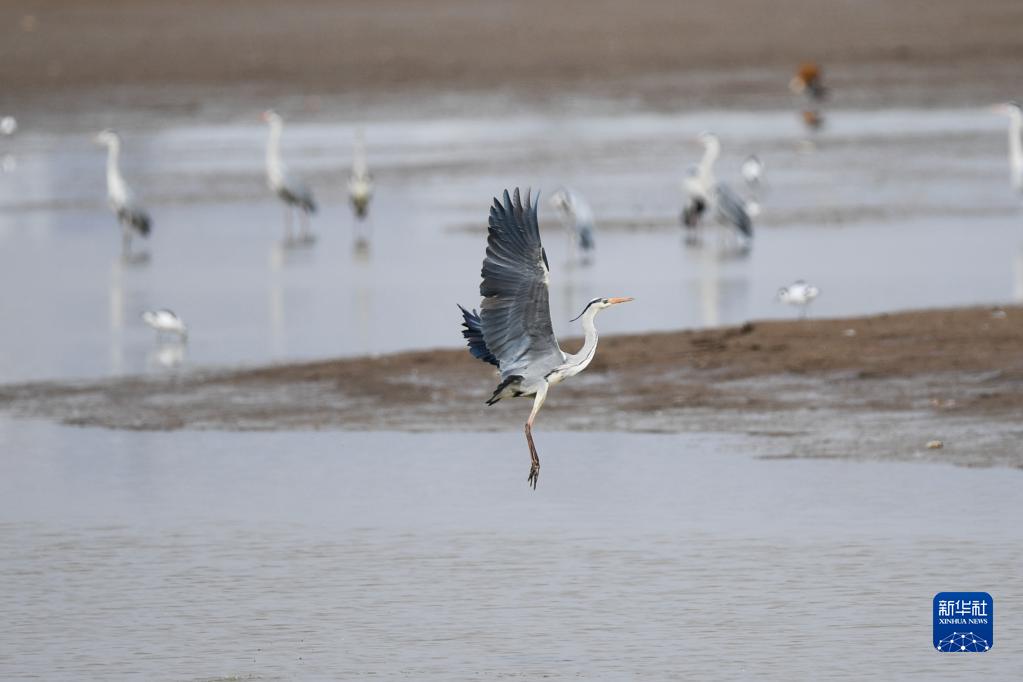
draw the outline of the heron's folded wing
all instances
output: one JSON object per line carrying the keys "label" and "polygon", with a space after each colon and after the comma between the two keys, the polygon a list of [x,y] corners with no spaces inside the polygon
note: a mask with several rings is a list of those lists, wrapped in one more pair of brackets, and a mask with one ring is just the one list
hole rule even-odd
{"label": "heron's folded wing", "polygon": [[550,314],[548,285],[549,268],[540,238],[537,217],[537,203],[532,203],[527,192],[525,207],[516,188],[513,199],[505,190],[502,203],[496,199],[490,213],[488,244],[482,271],[481,296],[481,327],[486,346],[499,362],[502,376],[522,375],[547,372],[565,361],[553,331]]}
{"label": "heron's folded wing", "polygon": [[722,182],[716,186],[716,195],[717,211],[724,221],[735,227],[746,237],[752,237],[752,221],[747,210],[745,201],[730,187]]}

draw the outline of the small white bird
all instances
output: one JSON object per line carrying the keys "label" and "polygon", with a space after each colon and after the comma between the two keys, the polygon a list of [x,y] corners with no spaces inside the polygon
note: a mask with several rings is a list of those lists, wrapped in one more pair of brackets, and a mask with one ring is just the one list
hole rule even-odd
{"label": "small white bird", "polygon": [[820,294],[820,290],[816,287],[807,283],[802,280],[798,280],[790,286],[781,288],[778,292],[777,299],[781,302],[791,305],[796,306],[800,308],[800,317],[805,319],[807,312],[807,308],[812,301]]}
{"label": "small white bird", "polygon": [[108,129],[100,132],[95,139],[97,143],[106,146],[108,150],[106,174],[108,199],[111,209],[115,212],[122,229],[122,255],[125,260],[131,260],[131,240],[134,234],[147,238],[151,231],[152,221],[148,212],[138,201],[121,174],[119,162],[121,143],[120,137],[113,131]]}
{"label": "small white bird", "polygon": [[[315,239],[309,228],[309,216],[317,211],[317,204],[309,187],[299,178],[289,173],[281,157],[280,142],[283,129],[283,118],[273,110],[265,110],[262,115],[262,120],[268,124],[270,130],[266,150],[266,169],[268,186],[281,200],[285,205],[285,242],[289,244],[297,242],[302,243],[312,243]],[[301,222],[301,232],[297,239],[292,234],[292,209],[298,209]]]}
{"label": "small white bird", "polygon": [[13,116],[7,115],[0,118],[0,134],[7,136],[13,135],[17,130],[18,125],[16,120]]}
{"label": "small white bird", "polygon": [[762,182],[765,165],[756,155],[751,155],[743,161],[741,168],[741,174],[746,184],[752,188],[759,186]]}
{"label": "small white bird", "polygon": [[348,184],[348,190],[350,203],[356,218],[362,220],[367,216],[370,202],[374,189],[373,177],[369,170],[363,133],[360,129],[356,134],[356,138],[353,150],[353,162]]}
{"label": "small white bird", "polygon": [[175,313],[169,309],[145,310],[141,315],[142,320],[149,326],[157,331],[158,335],[167,333],[176,335],[182,340],[187,340],[187,329],[182,319]]}

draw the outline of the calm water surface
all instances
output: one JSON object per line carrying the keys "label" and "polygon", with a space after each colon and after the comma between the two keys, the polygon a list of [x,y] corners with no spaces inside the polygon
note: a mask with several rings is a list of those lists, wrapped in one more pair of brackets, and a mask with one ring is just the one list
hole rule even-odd
{"label": "calm water surface", "polygon": [[[151,208],[155,223],[148,265],[122,265],[117,228],[105,204],[104,153],[87,135],[33,132],[29,123],[0,149],[16,161],[0,178],[0,313],[8,332],[0,336],[0,382],[128,374],[183,366],[248,364],[462,344],[455,302],[476,305],[489,198],[506,186],[531,185],[549,194],[565,183],[589,197],[598,218],[597,257],[588,268],[568,265],[567,242],[554,213],[545,204],[540,219],[552,265],[552,309],[556,331],[563,335],[578,329],[567,322],[595,295],[632,295],[638,304],[601,319],[601,331],[617,333],[714,325],[795,314],[774,301],[776,289],[798,278],[810,279],[824,291],[812,314],[838,316],[909,308],[1023,301],[1023,212],[1008,186],[1004,121],[984,110],[834,112],[829,128],[809,152],[793,112],[588,115],[584,113],[520,112],[503,117],[412,119],[391,114],[364,126],[378,186],[369,224],[369,249],[357,249],[344,191],[355,124],[303,123],[300,115],[285,130],[284,153],[293,169],[309,178],[323,206],[313,225],[320,237],[315,249],[282,249],[282,209],[263,184],[264,131],[255,112],[232,123],[125,129],[124,172]],[[682,173],[701,153],[693,138],[708,128],[719,132],[724,146],[718,176],[738,184],[741,159],[754,152],[767,162],[768,184],[754,250],[745,259],[683,249],[677,223]],[[157,343],[138,315],[153,306],[174,308],[193,328],[188,347]]]}
{"label": "calm water surface", "polygon": [[[278,679],[377,677],[385,679],[603,678],[770,679],[1009,679],[1023,669],[1023,542],[1021,472],[930,465],[764,460],[746,439],[708,435],[538,433],[545,468],[537,492],[526,489],[527,456],[521,434],[274,433],[144,433],[85,430],[4,419],[0,429],[0,679],[196,679],[230,676]],[[984,655],[940,655],[930,648],[931,599],[938,590],[989,590],[997,601],[996,646]]]}

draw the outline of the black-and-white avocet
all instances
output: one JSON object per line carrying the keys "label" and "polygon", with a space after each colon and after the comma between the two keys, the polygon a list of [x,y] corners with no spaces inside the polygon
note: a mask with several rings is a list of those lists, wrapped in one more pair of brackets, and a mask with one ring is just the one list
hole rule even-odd
{"label": "black-and-white avocet", "polygon": [[777,299],[782,302],[800,308],[800,318],[805,318],[807,313],[807,307],[820,295],[820,290],[816,287],[802,280],[798,280],[789,286],[781,288],[778,292]]}
{"label": "black-and-white avocet", "polygon": [[145,324],[157,331],[158,335],[168,334],[177,336],[180,340],[186,340],[188,333],[186,325],[178,315],[169,309],[146,310],[140,315]]}
{"label": "black-and-white avocet", "polygon": [[550,387],[584,370],[594,358],[598,340],[594,319],[599,312],[615,305],[631,301],[631,297],[593,298],[576,319],[581,319],[586,341],[577,353],[566,353],[560,347],[552,327],[549,300],[549,264],[540,239],[537,214],[539,199],[532,203],[528,190],[523,204],[518,188],[512,196],[505,190],[502,201],[495,199],[490,210],[487,247],[482,272],[480,314],[460,306],[463,317],[463,335],[473,356],[499,368],[501,381],[487,402],[490,406],[506,397],[533,397],[533,407],[524,427],[531,458],[531,464],[527,482],[535,489],[538,478],[540,462],[532,435],[532,425],[547,396]]}

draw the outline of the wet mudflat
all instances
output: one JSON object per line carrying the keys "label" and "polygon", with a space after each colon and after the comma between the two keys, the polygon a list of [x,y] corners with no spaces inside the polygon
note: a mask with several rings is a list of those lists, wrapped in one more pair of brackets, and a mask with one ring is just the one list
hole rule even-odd
{"label": "wet mudflat", "polygon": [[[1016,604],[1023,598],[1021,532],[1014,520],[1023,510],[1017,472],[932,465],[827,461],[764,461],[755,439],[732,436],[546,432],[541,436],[542,476],[537,492],[526,489],[527,457],[520,433],[415,434],[286,432],[271,434],[109,432],[3,420],[0,424],[0,567],[5,578],[0,603],[4,617],[0,673],[3,678],[205,679],[232,676],[272,679],[371,675],[425,679],[606,676],[847,679],[851,672],[917,679],[961,679],[963,674],[1010,677],[1023,662],[1012,635],[1023,627]],[[937,654],[929,647],[931,598],[938,590],[959,588],[989,589],[1000,605],[996,645],[989,654],[961,658]],[[950,511],[949,494],[983,502]]]}

